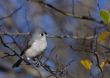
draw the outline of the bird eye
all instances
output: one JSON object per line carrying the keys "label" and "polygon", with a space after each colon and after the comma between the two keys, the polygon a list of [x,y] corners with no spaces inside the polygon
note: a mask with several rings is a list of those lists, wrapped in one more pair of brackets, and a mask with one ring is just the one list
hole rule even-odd
{"label": "bird eye", "polygon": [[42,36],[44,36],[44,33],[39,34]]}

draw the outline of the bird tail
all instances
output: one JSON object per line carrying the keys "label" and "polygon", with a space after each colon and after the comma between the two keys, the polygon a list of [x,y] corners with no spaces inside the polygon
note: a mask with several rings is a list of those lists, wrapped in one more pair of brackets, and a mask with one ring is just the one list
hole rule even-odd
{"label": "bird tail", "polygon": [[13,64],[12,68],[19,67],[22,61],[21,57],[15,64]]}

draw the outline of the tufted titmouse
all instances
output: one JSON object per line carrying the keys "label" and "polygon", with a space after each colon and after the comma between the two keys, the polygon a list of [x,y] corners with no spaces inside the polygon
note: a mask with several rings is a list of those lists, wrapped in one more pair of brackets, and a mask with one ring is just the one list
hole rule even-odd
{"label": "tufted titmouse", "polygon": [[[30,47],[23,52],[25,53],[21,53],[21,56],[25,56],[27,60],[30,60],[31,58],[38,57],[41,53],[42,55],[42,52],[46,49],[47,45],[47,42],[46,37],[47,33],[40,31],[39,31],[34,34],[33,35],[31,39],[28,44],[29,46]],[[11,67],[17,67],[21,64],[22,60],[22,58],[21,58]]]}

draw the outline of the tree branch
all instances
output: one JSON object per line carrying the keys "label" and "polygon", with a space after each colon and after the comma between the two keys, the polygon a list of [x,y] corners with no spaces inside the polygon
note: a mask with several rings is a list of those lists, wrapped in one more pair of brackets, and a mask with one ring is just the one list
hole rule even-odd
{"label": "tree branch", "polygon": [[105,25],[103,21],[99,21],[91,17],[83,16],[74,15],[70,13],[67,13],[57,8],[50,4],[46,3],[43,1],[36,1],[40,4],[42,4],[58,12],[63,15],[68,16],[70,16],[77,19],[85,20],[94,22],[100,24]]}
{"label": "tree branch", "polygon": [[2,20],[9,17],[13,15],[17,12],[23,7],[21,5],[20,7],[16,9],[10,14],[6,16],[0,18],[0,20]]}

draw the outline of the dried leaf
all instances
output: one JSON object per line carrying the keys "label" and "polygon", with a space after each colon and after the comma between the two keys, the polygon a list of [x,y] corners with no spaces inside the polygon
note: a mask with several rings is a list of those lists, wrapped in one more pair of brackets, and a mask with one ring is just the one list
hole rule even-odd
{"label": "dried leaf", "polygon": [[110,34],[108,31],[106,31],[102,32],[99,36],[98,41],[99,39],[99,42],[105,43],[109,37],[109,33]]}
{"label": "dried leaf", "polygon": [[101,61],[100,67],[103,69],[106,64],[104,61],[102,63]]}

